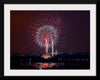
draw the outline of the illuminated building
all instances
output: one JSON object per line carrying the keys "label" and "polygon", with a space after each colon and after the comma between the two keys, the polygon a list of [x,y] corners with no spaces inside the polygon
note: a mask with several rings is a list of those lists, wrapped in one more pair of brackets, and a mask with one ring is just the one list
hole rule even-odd
{"label": "illuminated building", "polygon": [[41,57],[45,59],[51,58],[50,54],[42,54],[42,56]]}

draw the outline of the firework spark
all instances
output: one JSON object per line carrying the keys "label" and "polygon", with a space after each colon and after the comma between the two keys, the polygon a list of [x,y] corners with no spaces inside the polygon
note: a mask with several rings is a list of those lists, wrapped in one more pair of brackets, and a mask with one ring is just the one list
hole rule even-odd
{"label": "firework spark", "polygon": [[53,26],[45,25],[41,27],[37,30],[36,35],[35,37],[36,41],[40,47],[45,47],[45,40],[47,40],[48,45],[49,49],[52,45],[51,44],[51,37],[54,41],[54,46],[57,42],[58,36],[57,29]]}
{"label": "firework spark", "polygon": [[61,28],[60,30],[61,26],[60,24],[59,26],[59,23],[60,19],[56,18],[55,18],[52,16],[47,16],[49,17],[45,16],[47,17],[42,17],[37,20],[34,24],[33,29],[33,35],[32,33],[33,38],[33,42],[37,43],[38,45],[39,46],[45,48],[46,52],[47,53],[48,53],[48,49],[52,47],[52,39],[55,46],[56,45],[58,38],[58,34],[62,33],[61,32]]}

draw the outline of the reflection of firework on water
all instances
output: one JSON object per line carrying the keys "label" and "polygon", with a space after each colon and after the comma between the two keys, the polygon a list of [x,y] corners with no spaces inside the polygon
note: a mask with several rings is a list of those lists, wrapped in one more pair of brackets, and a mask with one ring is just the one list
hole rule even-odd
{"label": "reflection of firework on water", "polygon": [[56,66],[57,69],[59,67],[59,63],[37,63],[35,64],[36,66],[35,67],[40,69],[51,68],[55,66]]}
{"label": "reflection of firework on water", "polygon": [[53,17],[43,17],[45,18],[42,17],[41,19],[37,20],[36,24],[35,22],[33,28],[33,32],[32,37],[33,35],[33,41],[39,45],[37,46],[44,47],[45,47],[45,43],[47,39],[48,47],[49,49],[51,46],[51,37],[54,42],[54,45],[56,45],[58,37],[58,34],[61,32],[60,29],[61,26],[59,25],[60,19],[56,19]]}

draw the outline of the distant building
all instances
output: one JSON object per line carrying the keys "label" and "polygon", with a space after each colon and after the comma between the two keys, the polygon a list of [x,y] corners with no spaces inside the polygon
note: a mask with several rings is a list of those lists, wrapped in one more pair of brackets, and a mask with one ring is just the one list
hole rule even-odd
{"label": "distant building", "polygon": [[50,54],[49,54],[42,54],[41,58],[47,59],[52,57],[51,56]]}

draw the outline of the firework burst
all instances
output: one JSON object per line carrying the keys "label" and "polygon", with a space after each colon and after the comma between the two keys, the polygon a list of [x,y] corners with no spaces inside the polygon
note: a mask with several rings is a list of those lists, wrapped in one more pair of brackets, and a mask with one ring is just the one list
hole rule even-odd
{"label": "firework burst", "polygon": [[48,43],[48,47],[51,47],[51,39],[54,40],[54,46],[57,42],[58,36],[57,29],[53,26],[45,25],[39,28],[38,29],[36,33],[35,40],[36,38],[36,41],[40,47],[45,47],[45,41],[46,39]]}
{"label": "firework burst", "polygon": [[[55,41],[54,42],[54,44],[55,46],[59,37],[58,36],[59,33],[61,33],[60,28],[62,26],[59,26],[59,19],[56,20],[55,18],[50,16],[51,17],[44,17],[43,19],[43,17],[40,19],[35,23],[34,22],[33,31],[32,37],[33,35],[33,41],[38,44],[38,46],[42,47],[46,47],[45,44],[47,44],[48,44],[48,48],[51,48],[52,44],[51,46],[51,40]],[[46,42],[47,39],[47,43]]]}

